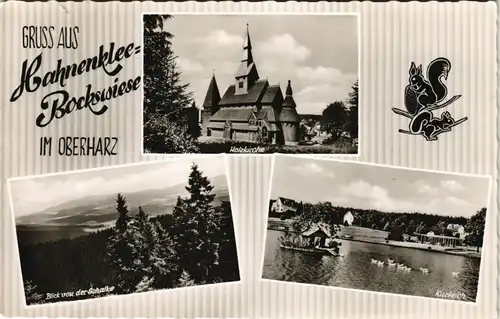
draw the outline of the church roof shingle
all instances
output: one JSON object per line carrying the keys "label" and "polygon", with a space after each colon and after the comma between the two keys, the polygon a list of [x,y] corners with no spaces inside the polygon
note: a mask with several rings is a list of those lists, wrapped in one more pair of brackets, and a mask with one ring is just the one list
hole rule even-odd
{"label": "church roof shingle", "polygon": [[296,106],[296,104],[292,96],[286,96],[282,105],[282,107],[286,107],[295,108]]}
{"label": "church roof shingle", "polygon": [[247,123],[235,123],[232,125],[233,129],[239,130],[256,131],[258,130],[258,127],[256,126],[251,126]]}
{"label": "church roof shingle", "polygon": [[258,120],[266,119],[271,123],[276,122],[276,118],[274,109],[270,107],[265,107],[258,111],[254,108],[241,108],[223,107],[216,112],[210,119],[210,122],[215,121],[213,122],[227,121],[227,120],[239,122],[247,122],[253,112]]}
{"label": "church roof shingle", "polygon": [[260,110],[262,111],[254,112],[254,113],[256,117],[257,120],[260,120],[267,119],[268,112],[265,110]]}
{"label": "church roof shingle", "polygon": [[279,85],[269,85],[266,90],[261,100],[261,104],[267,105],[268,104],[272,104],[275,98],[278,93],[282,96],[282,94],[281,89]]}
{"label": "church roof shingle", "polygon": [[264,119],[267,115],[267,120],[272,123],[272,122],[276,122],[276,118],[274,109],[273,108],[268,106],[269,107],[264,107],[258,112],[256,112],[257,119]]}
{"label": "church roof shingle", "polygon": [[282,109],[279,116],[281,121],[284,122],[300,122],[300,118],[295,108],[288,108],[288,107]]}
{"label": "church roof shingle", "polygon": [[219,104],[220,106],[229,105],[240,105],[257,104],[261,98],[265,91],[269,85],[267,80],[258,80],[249,90],[246,94],[235,94],[235,85],[230,85],[224,94]]}
{"label": "church roof shingle", "polygon": [[238,78],[248,76],[252,70],[252,68],[256,68],[255,63],[251,62],[248,66],[244,60],[243,62],[241,62],[235,75],[235,78]]}
{"label": "church roof shingle", "polygon": [[253,111],[251,108],[220,108],[210,119],[210,121],[224,121],[228,120],[235,121],[240,121],[247,122],[249,118]]}
{"label": "church roof shingle", "polygon": [[225,126],[225,122],[210,122],[207,127],[207,128],[218,129],[224,129]]}
{"label": "church roof shingle", "polygon": [[211,80],[204,100],[203,105],[202,105],[204,109],[213,108],[211,107],[216,107],[220,100],[221,99],[219,90],[216,81],[215,76],[214,74]]}
{"label": "church roof shingle", "polygon": [[291,82],[289,79],[288,82],[286,90],[286,95],[282,105],[282,107],[290,107],[295,108],[296,106],[296,104],[293,98],[293,91],[291,86]]}

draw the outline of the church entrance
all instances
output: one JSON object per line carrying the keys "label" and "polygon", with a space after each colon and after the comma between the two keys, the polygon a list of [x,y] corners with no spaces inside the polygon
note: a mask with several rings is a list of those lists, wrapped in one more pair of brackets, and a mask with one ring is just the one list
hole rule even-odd
{"label": "church entrance", "polygon": [[223,138],[228,139],[232,139],[232,134],[231,125],[229,121],[225,123],[223,134]]}
{"label": "church entrance", "polygon": [[269,142],[269,138],[268,131],[266,127],[262,127],[261,133],[262,135],[262,137],[265,142]]}

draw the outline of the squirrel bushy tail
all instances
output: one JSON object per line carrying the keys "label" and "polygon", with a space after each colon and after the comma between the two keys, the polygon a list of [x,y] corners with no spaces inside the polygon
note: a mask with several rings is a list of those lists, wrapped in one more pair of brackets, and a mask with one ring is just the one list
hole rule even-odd
{"label": "squirrel bushy tail", "polygon": [[443,77],[447,79],[449,71],[451,70],[451,62],[445,58],[441,57],[437,58],[430,63],[427,69],[427,78],[432,87],[433,90],[436,96],[436,101],[433,103],[438,103],[442,101],[447,95],[447,86],[443,83],[441,78]]}

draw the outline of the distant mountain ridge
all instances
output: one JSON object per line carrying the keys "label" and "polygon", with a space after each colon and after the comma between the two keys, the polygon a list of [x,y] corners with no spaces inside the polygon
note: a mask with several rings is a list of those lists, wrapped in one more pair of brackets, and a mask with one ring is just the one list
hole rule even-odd
{"label": "distant mountain ridge", "polygon": [[[85,226],[93,228],[98,228],[113,224],[117,217],[116,206],[116,195],[109,195],[91,196],[75,200],[54,206],[35,214],[16,218],[16,225],[33,227],[40,226]],[[136,214],[140,205],[148,216],[154,216],[171,213],[172,210],[176,203],[178,196],[185,197],[189,195],[186,189],[187,183],[183,183],[162,189],[154,189],[131,193],[121,193],[127,198],[127,206],[132,215]],[[210,178],[211,182],[214,187],[215,199],[216,205],[222,201],[229,201],[229,191],[227,183],[227,179],[225,175],[220,175]]]}

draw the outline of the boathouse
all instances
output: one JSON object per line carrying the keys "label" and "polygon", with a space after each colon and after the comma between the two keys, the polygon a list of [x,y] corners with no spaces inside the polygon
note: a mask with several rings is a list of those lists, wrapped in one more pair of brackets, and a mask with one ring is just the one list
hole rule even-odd
{"label": "boathouse", "polygon": [[301,236],[302,238],[307,240],[311,243],[314,243],[314,247],[319,247],[324,248],[328,247],[328,243],[332,238],[332,237],[327,225],[317,224],[315,224],[310,228],[302,233]]}

